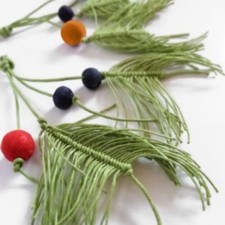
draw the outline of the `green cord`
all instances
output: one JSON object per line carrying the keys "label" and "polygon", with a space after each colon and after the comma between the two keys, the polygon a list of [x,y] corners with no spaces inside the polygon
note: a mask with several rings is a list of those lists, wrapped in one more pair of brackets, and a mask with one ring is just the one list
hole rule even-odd
{"label": "green cord", "polygon": [[132,119],[119,118],[105,115],[90,109],[84,106],[80,101],[78,97],[79,96],[74,96],[73,100],[73,104],[76,104],[77,105],[84,110],[90,113],[107,119],[112,120],[124,122],[147,122],[152,123],[156,122],[156,120],[146,119],[134,119],[130,118]]}
{"label": "green cord", "polygon": [[[49,0],[41,5],[31,12],[24,17],[12,23],[7,26],[0,28],[0,35],[1,37],[6,38],[10,36],[12,32],[15,28],[24,27],[34,25],[38,25],[45,22],[57,27],[61,27],[59,25],[50,21],[52,19],[57,16],[57,13],[53,13],[42,16],[36,18],[30,17],[32,16],[41,9],[47,5],[56,0]],[[74,0],[70,5],[70,7],[75,6],[73,5],[77,4],[78,0]]]}
{"label": "green cord", "polygon": [[39,181],[33,177],[29,175],[22,169],[24,162],[24,160],[20,158],[18,158],[13,161],[14,172],[18,173],[16,172],[18,172],[28,179],[30,181],[33,183],[35,183],[37,186],[39,183]]}
{"label": "green cord", "polygon": [[[140,77],[138,76],[144,77],[142,76],[149,77],[156,76],[160,78],[161,79],[165,79],[176,76],[181,75],[207,75],[211,72],[213,72],[210,70],[177,70],[179,71],[171,72],[151,71],[148,72],[144,71],[138,71],[126,72],[120,71],[122,72],[110,71],[102,71],[101,73],[104,78],[109,77],[119,77],[117,76],[126,77],[130,77],[135,76]],[[33,79],[24,77],[20,77],[15,75],[13,76],[20,81],[24,81],[38,83],[38,82],[42,83],[51,82],[58,82],[74,80],[81,80],[82,78],[82,76],[72,76],[47,79]]]}

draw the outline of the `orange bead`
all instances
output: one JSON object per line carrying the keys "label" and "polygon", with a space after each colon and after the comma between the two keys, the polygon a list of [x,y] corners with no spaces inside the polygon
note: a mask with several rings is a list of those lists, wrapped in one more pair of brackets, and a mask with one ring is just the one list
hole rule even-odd
{"label": "orange bead", "polygon": [[83,23],[79,20],[71,20],[65,23],[64,24],[61,29],[61,33],[62,39],[63,39],[65,43],[72,46],[77,45],[81,43],[83,38],[86,36],[86,29]]}

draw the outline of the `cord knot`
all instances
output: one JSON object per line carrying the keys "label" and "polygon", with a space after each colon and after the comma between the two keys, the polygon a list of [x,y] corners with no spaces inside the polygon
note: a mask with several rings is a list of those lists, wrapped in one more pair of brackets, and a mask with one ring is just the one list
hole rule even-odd
{"label": "cord knot", "polygon": [[72,102],[74,103],[72,104],[77,103],[78,100],[79,102],[79,97],[77,96],[73,96]]}
{"label": "cord knot", "polygon": [[0,28],[0,36],[4,38],[5,38],[9,37],[13,30],[14,29],[10,26],[8,26]]}
{"label": "cord knot", "polygon": [[13,168],[14,172],[19,172],[22,167],[23,167],[24,161],[22,158],[18,158],[14,160],[13,163]]}
{"label": "cord knot", "polygon": [[4,72],[8,72],[10,70],[14,69],[14,65],[13,61],[9,58],[7,57],[9,56],[1,56],[0,59],[0,70],[2,70]]}
{"label": "cord knot", "polygon": [[45,119],[41,118],[39,118],[38,121],[42,130],[45,130],[48,126],[47,121]]}

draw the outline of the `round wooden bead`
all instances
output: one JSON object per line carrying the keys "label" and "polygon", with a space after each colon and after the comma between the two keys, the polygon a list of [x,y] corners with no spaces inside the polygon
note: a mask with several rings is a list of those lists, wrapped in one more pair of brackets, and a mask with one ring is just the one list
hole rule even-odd
{"label": "round wooden bead", "polygon": [[62,86],[58,87],[55,91],[53,95],[53,101],[56,107],[60,109],[65,110],[69,108],[70,108],[73,103],[72,101],[74,96],[74,95],[71,89],[65,86]]}
{"label": "round wooden bead", "polygon": [[87,68],[87,69],[83,71],[82,76],[82,81],[85,87],[87,87],[89,89],[94,90],[98,88],[101,84],[102,80],[102,76],[100,72],[97,69],[93,68]]}
{"label": "round wooden bead", "polygon": [[74,17],[74,13],[71,7],[64,5],[60,7],[58,11],[58,17],[64,22],[66,22],[70,20]]}
{"label": "round wooden bead", "polygon": [[23,130],[13,130],[5,135],[3,138],[2,142],[1,147],[2,152],[6,159],[10,161],[14,161],[15,159],[20,158],[24,160],[28,160],[33,154],[35,149],[35,144],[33,139],[31,135],[25,131]]}

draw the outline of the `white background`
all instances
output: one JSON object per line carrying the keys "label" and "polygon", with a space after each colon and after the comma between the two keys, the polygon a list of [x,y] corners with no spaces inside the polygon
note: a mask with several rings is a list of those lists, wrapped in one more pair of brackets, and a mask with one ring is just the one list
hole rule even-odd
{"label": "white background", "polygon": [[[165,225],[213,225],[225,225],[225,137],[225,78],[220,75],[214,79],[205,77],[187,78],[181,78],[177,77],[164,82],[165,86],[180,106],[189,126],[191,137],[191,144],[188,145],[184,143],[181,147],[191,153],[194,159],[198,162],[220,190],[219,194],[212,192],[212,203],[204,213],[201,209],[201,204],[193,187],[187,184],[180,188],[174,186],[157,166],[148,164],[140,166],[135,165],[135,173],[144,184],[154,199]],[[33,77],[56,77],[78,75],[87,67],[95,67],[101,70],[107,70],[127,55],[110,52],[94,45],[82,46],[75,48],[67,46],[61,40],[59,30],[46,24],[0,41],[0,55],[6,54],[13,59],[16,65],[15,70],[18,75]],[[160,13],[158,17],[148,25],[148,30],[158,35],[190,32],[191,37],[195,37],[209,30],[208,38],[204,41],[205,49],[202,54],[225,68],[225,0],[175,0],[175,4]],[[12,165],[0,155],[0,225],[26,225],[30,223],[32,201],[35,191],[35,186],[18,174],[12,173]],[[131,182],[125,178],[120,183],[114,198],[110,224],[140,225],[155,224],[154,217],[143,196]],[[54,108],[51,99],[26,91],[33,105],[50,123],[55,124],[74,121],[86,114],[75,107],[65,114]],[[0,139],[7,132],[16,128],[14,100],[7,79],[1,71],[0,76]],[[5,25],[23,16],[43,2],[40,0],[30,1],[0,0],[0,26]],[[87,105],[98,110],[111,103],[110,92],[107,87],[102,87],[100,91],[94,92],[88,91],[82,87],[80,81],[67,83],[80,97]],[[22,128],[30,132],[36,138],[40,129],[35,119],[22,104]],[[31,174],[38,177],[41,171],[38,149],[34,156],[23,168]],[[59,0],[52,4],[40,13],[56,11],[59,7],[68,1]],[[53,93],[58,84],[39,86],[45,90]],[[93,32],[95,24],[85,20],[89,35]]]}

